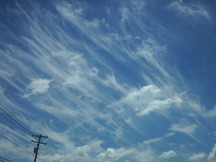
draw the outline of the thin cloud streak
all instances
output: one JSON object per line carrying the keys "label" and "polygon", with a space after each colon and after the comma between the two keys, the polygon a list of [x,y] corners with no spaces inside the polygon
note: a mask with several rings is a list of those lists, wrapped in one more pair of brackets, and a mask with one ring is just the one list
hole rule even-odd
{"label": "thin cloud streak", "polygon": [[173,2],[169,5],[169,7],[174,9],[178,12],[184,16],[186,15],[187,16],[191,16],[195,18],[200,17],[206,18],[208,21],[210,18],[209,12],[202,6],[197,4],[192,4],[191,6],[189,5],[184,4],[184,2],[180,1],[175,1]]}

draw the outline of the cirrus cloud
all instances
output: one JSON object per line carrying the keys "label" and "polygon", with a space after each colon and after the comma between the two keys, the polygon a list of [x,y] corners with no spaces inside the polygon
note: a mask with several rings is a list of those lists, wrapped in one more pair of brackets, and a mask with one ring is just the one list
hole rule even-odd
{"label": "cirrus cloud", "polygon": [[167,159],[177,156],[176,152],[172,150],[168,150],[170,151],[164,152],[160,155],[160,158],[165,159]]}

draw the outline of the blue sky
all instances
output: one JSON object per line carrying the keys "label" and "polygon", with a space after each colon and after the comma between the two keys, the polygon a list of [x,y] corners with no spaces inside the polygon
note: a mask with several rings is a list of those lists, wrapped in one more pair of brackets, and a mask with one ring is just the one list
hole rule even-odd
{"label": "blue sky", "polygon": [[216,81],[215,64],[216,38],[215,9],[216,3],[212,1],[197,1],[169,0],[161,2],[154,0],[115,1],[101,0],[88,1],[84,0],[64,1],[25,1],[0,1],[0,8],[0,111],[0,156],[18,162],[28,162],[34,159],[33,149],[36,145],[30,141],[34,139],[31,134],[49,135],[49,139],[43,139],[47,144],[40,147],[38,161],[57,162],[79,161],[110,162],[185,162],[189,161],[202,162],[212,162],[216,160],[216,102]]}

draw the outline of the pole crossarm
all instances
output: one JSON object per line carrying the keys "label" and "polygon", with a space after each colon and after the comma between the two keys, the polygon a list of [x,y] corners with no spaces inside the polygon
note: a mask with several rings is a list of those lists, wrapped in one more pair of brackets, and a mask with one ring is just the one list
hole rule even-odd
{"label": "pole crossarm", "polygon": [[32,135],[33,137],[37,137],[48,138],[48,136],[38,135]]}
{"label": "pole crossarm", "polygon": [[42,144],[46,145],[47,143],[35,141],[33,140],[30,141],[32,142]]}

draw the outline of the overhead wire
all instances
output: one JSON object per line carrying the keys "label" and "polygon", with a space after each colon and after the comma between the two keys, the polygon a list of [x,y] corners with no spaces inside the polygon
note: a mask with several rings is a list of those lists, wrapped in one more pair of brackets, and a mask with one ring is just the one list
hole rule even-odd
{"label": "overhead wire", "polygon": [[[31,141],[31,138],[27,136],[21,132],[16,129],[16,131],[24,137],[25,137],[25,140],[30,141]],[[49,149],[47,149],[48,147],[43,151],[47,153],[47,154],[51,154],[54,155],[52,151]],[[11,129],[12,129],[11,126],[9,126],[9,124],[0,119],[0,122],[4,124],[4,125],[9,127]],[[4,133],[4,135],[5,135],[5,134]]]}
{"label": "overhead wire", "polygon": [[[29,135],[28,137],[27,135],[22,133],[21,131],[17,129],[13,129],[9,124],[5,122],[1,119],[0,118],[0,122],[4,124],[4,125],[8,127],[13,131],[15,131],[23,137],[26,137],[22,139],[24,139],[28,141],[31,140]],[[3,117],[4,117],[4,116],[3,115]]]}
{"label": "overhead wire", "polygon": [[[21,107],[15,103],[4,91],[0,86],[0,90],[1,90],[3,95],[15,106],[19,108]],[[34,123],[33,123],[31,119],[29,119],[26,114],[22,113],[26,118],[28,118],[28,121],[31,122],[32,125],[36,128],[42,133],[45,135],[46,135],[46,133]],[[31,132],[31,135],[33,135],[33,132]]]}
{"label": "overhead wire", "polygon": [[56,155],[55,154],[51,148],[49,146],[45,145],[44,148],[46,150],[52,155]]}
{"label": "overhead wire", "polygon": [[[19,125],[29,133],[32,135],[34,133],[32,132],[28,129],[23,126],[20,122],[18,122],[12,114],[13,113],[8,112],[5,108],[3,111],[5,111],[8,115],[9,113],[9,117],[10,115],[18,124]],[[1,87],[0,88],[0,89],[3,95],[15,106],[19,108],[21,108],[7,95]],[[25,117],[27,116],[25,115],[24,115]]]}
{"label": "overhead wire", "polygon": [[[30,135],[33,135],[33,132],[28,129],[24,126],[17,120],[16,119],[13,114],[7,111],[7,110],[0,106],[0,109],[5,113],[16,123],[23,129],[26,130],[24,131]],[[0,86],[0,90],[1,90],[3,95],[15,106],[19,108],[21,107],[17,105],[4,91]],[[45,132],[34,123],[30,120],[32,119],[27,120],[30,121],[33,126],[38,129],[41,133],[46,134]],[[52,144],[52,148],[51,145],[48,146],[46,146],[49,151],[50,149],[49,153],[50,151],[53,155],[54,154],[53,150],[55,150],[56,153],[56,150],[54,146]],[[23,112],[22,114],[27,118],[28,118]]]}
{"label": "overhead wire", "polygon": [[[24,137],[25,137],[26,140],[31,141],[31,137],[27,136],[20,131],[18,130],[20,129],[14,129],[16,131]],[[54,154],[53,150],[46,145],[46,146],[45,152],[49,152],[47,153],[50,154],[54,155]],[[2,120],[0,118],[0,122],[7,126],[11,129],[13,129],[10,125]],[[3,117],[9,120],[7,117],[2,114],[0,113],[2,115],[3,115]]]}
{"label": "overhead wire", "polygon": [[[48,156],[53,156],[55,154],[53,154],[47,149],[46,145],[42,145],[44,146],[40,147],[41,151],[40,151],[42,155],[46,155],[45,154]],[[43,152],[43,153],[42,154],[42,152]]]}
{"label": "overhead wire", "polygon": [[14,116],[1,106],[0,107],[0,108],[6,115],[10,117],[11,120],[12,118],[13,123],[16,123],[18,125],[30,135],[34,134],[20,123],[22,122],[20,122],[16,119],[15,118]]}
{"label": "overhead wire", "polygon": [[22,149],[21,148],[27,152],[29,153],[33,153],[28,150],[22,145],[17,142],[17,141],[10,137],[1,132],[0,133],[0,134],[6,138],[11,142],[15,144],[17,147],[18,145],[18,148]]}
{"label": "overhead wire", "polygon": [[13,162],[5,158],[1,157],[0,156],[0,160],[4,162],[6,161],[9,162]]}

